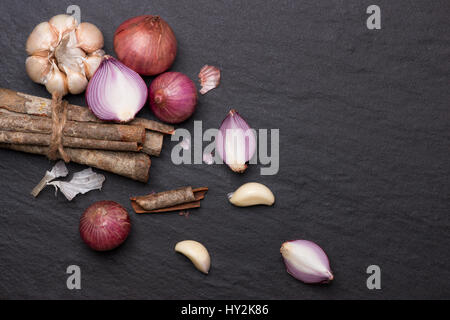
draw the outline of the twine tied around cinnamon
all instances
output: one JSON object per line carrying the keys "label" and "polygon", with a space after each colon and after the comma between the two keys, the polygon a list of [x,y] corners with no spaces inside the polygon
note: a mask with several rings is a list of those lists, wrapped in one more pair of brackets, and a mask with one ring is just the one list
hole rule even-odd
{"label": "twine tied around cinnamon", "polygon": [[52,96],[51,111],[52,109],[52,130],[50,142],[47,154],[47,157],[51,160],[63,159],[66,163],[70,162],[70,158],[65,151],[63,147],[63,132],[64,128],[67,118],[67,109],[68,101],[62,100],[62,96],[55,92]]}

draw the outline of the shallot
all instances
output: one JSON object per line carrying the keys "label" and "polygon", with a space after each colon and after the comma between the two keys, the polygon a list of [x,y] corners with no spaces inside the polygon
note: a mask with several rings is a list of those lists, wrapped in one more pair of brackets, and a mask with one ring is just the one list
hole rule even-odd
{"label": "shallot", "polygon": [[113,201],[100,201],[91,205],[84,213],[81,218],[79,229],[81,237],[88,246],[97,251],[105,251],[114,249],[123,243],[127,238],[131,228],[130,218],[127,211],[119,204]]}
{"label": "shallot", "polygon": [[247,167],[246,163],[252,158],[256,150],[256,135],[245,120],[240,116],[236,110],[232,109],[222,123],[217,138],[216,145],[216,149],[219,155],[228,166],[235,172],[243,173]]}
{"label": "shallot", "polygon": [[195,84],[185,75],[179,72],[167,72],[154,79],[149,88],[149,100],[151,109],[157,118],[165,122],[175,124],[183,122],[193,114],[196,108],[197,100],[197,94]]}
{"label": "shallot", "polygon": [[287,272],[295,278],[306,283],[329,283],[334,277],[330,269],[330,266],[328,258],[325,252],[318,245],[313,242],[305,240],[295,240],[283,243],[280,251],[283,257],[287,270]]}

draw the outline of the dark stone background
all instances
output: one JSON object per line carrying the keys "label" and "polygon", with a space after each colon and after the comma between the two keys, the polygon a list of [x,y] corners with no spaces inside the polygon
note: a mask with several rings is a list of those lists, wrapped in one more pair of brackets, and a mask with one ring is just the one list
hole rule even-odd
{"label": "dark stone background", "polygon": [[[70,3],[81,6],[81,20],[95,23],[105,33],[105,50],[111,54],[114,29],[125,19],[142,14],[159,14],[172,25],[179,42],[179,53],[172,70],[181,71],[196,81],[199,69],[206,63],[220,66],[224,78],[219,88],[202,97],[195,115],[181,126],[192,131],[194,120],[203,120],[203,128],[217,128],[231,107],[236,108],[254,128],[280,128],[281,168],[276,176],[259,176],[259,166],[253,166],[243,175],[234,174],[225,166],[189,165],[174,166],[169,159],[174,143],[166,139],[162,157],[153,159],[150,182],[146,185],[107,173],[103,190],[81,195],[70,203],[49,187],[35,200],[28,194],[52,164],[45,157],[0,150],[0,298],[225,299],[450,298],[449,245],[449,172],[449,115],[450,2],[446,1],[89,1],[72,1],[0,1],[1,86],[40,96],[48,96],[44,87],[33,83],[27,78],[24,68],[26,38],[35,25],[65,11]],[[79,239],[78,226],[80,215],[91,203],[106,199],[118,201],[130,211],[132,231],[128,240],[117,250],[106,253],[93,252]],[[321,245],[329,255],[336,280],[330,286],[307,286],[286,274],[279,250],[283,241],[297,238],[312,240]],[[128,197],[190,185],[211,187],[206,200],[187,218],[175,214],[137,215],[131,211]],[[268,184],[278,199],[274,207],[235,208],[226,201],[226,194],[248,180]],[[173,251],[176,241],[193,238],[205,244],[212,257],[211,273],[206,276],[195,270],[186,258]],[[382,30],[371,31],[366,28],[366,7],[375,3],[382,9]],[[373,263],[382,268],[382,290],[371,291],[366,288],[366,268]],[[66,289],[66,267],[72,264],[80,265],[82,272],[82,291]],[[68,96],[70,102],[84,105],[84,96]],[[70,173],[83,169],[81,165],[69,164]],[[153,118],[147,108],[139,115]]]}

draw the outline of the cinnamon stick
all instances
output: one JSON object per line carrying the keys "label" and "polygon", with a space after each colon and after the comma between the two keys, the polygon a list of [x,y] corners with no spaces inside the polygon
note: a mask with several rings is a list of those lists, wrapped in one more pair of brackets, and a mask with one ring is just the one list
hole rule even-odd
{"label": "cinnamon stick", "polygon": [[[91,149],[115,151],[125,151],[136,152],[143,148],[136,142],[110,141],[104,140],[88,139],[72,137],[62,137],[62,142],[64,147]],[[29,133],[9,131],[0,131],[0,143],[23,144],[27,145],[50,146],[51,135],[38,133]]]}
{"label": "cinnamon stick", "polygon": [[137,203],[145,210],[153,210],[172,206],[188,202],[191,202],[195,200],[194,194],[191,187],[185,187],[174,190],[168,191],[132,198]]}
{"label": "cinnamon stick", "polygon": [[[138,126],[131,126],[115,124],[106,124],[82,122],[71,121],[67,121],[62,132],[64,136],[89,139],[116,141],[135,142],[143,144],[145,140],[145,129]],[[17,113],[1,110],[0,113],[0,130],[6,131],[51,134],[52,130],[52,120],[49,118]]]}
{"label": "cinnamon stick", "polygon": [[146,196],[134,197],[130,198],[132,206],[136,213],[154,213],[185,210],[200,207],[200,201],[204,198],[208,188],[204,187],[202,188],[192,189],[192,186],[179,189],[152,194]]}
{"label": "cinnamon stick", "polygon": [[[13,112],[17,113],[41,116],[51,118],[51,99],[30,95],[3,88],[0,88],[0,109],[4,109]],[[176,129],[172,126],[148,119],[140,118],[136,118],[126,125],[143,127],[147,130],[145,140],[143,144],[142,152],[152,156],[159,156],[163,145],[163,134],[173,134]],[[67,120],[71,121],[101,123],[109,123],[104,121],[99,120],[88,108],[80,106],[68,104],[67,109]]]}
{"label": "cinnamon stick", "polygon": [[[0,88],[0,108],[19,113],[51,117],[51,99],[48,99],[23,93],[8,89]],[[88,108],[76,105],[68,104],[67,109],[68,107],[67,119],[71,121],[105,123],[105,121],[99,120]],[[136,118],[128,124],[128,125],[145,127],[145,129],[166,134],[173,134],[175,130],[173,126],[168,125],[152,120],[141,118]]]}
{"label": "cinnamon stick", "polygon": [[158,122],[153,120],[142,118],[136,118],[130,122],[130,125],[139,126],[143,126],[145,129],[157,132],[164,134],[168,134],[170,135],[174,134],[175,130],[176,129],[172,126]]}
{"label": "cinnamon stick", "polygon": [[[69,148],[64,148],[65,152],[68,154],[72,161],[81,164],[86,165],[117,174],[137,181],[146,182],[148,181],[151,162],[150,157],[144,153],[126,152],[107,151]],[[43,155],[47,154],[48,147],[29,145],[23,145],[0,143],[0,148],[2,148],[30,153]]]}
{"label": "cinnamon stick", "polygon": [[145,140],[142,146],[142,152],[152,156],[159,156],[161,152],[162,148],[164,135],[162,133],[156,132],[151,132],[147,131],[145,136]]}

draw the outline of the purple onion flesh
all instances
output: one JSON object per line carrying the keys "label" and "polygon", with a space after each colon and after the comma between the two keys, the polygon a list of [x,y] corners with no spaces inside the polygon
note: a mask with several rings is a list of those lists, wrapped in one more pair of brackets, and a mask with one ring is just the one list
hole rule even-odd
{"label": "purple onion flesh", "polygon": [[109,121],[127,122],[132,120],[145,104],[147,99],[147,86],[139,74],[129,68],[119,61],[110,56],[106,56],[89,82],[86,92],[86,100],[88,105],[91,110],[99,119]]}
{"label": "purple onion flesh", "polygon": [[240,116],[236,110],[232,109],[222,123],[220,127],[216,142],[216,150],[224,162],[235,172],[243,173],[247,167],[246,163],[252,158],[256,150],[256,138],[254,130],[252,130],[246,121]]}
{"label": "purple onion flesh", "polygon": [[313,242],[305,240],[294,240],[283,243],[280,251],[283,257],[287,270],[287,272],[295,278],[305,283],[311,284],[314,283],[328,283],[334,278],[330,268],[329,260],[325,252],[318,245]]}

